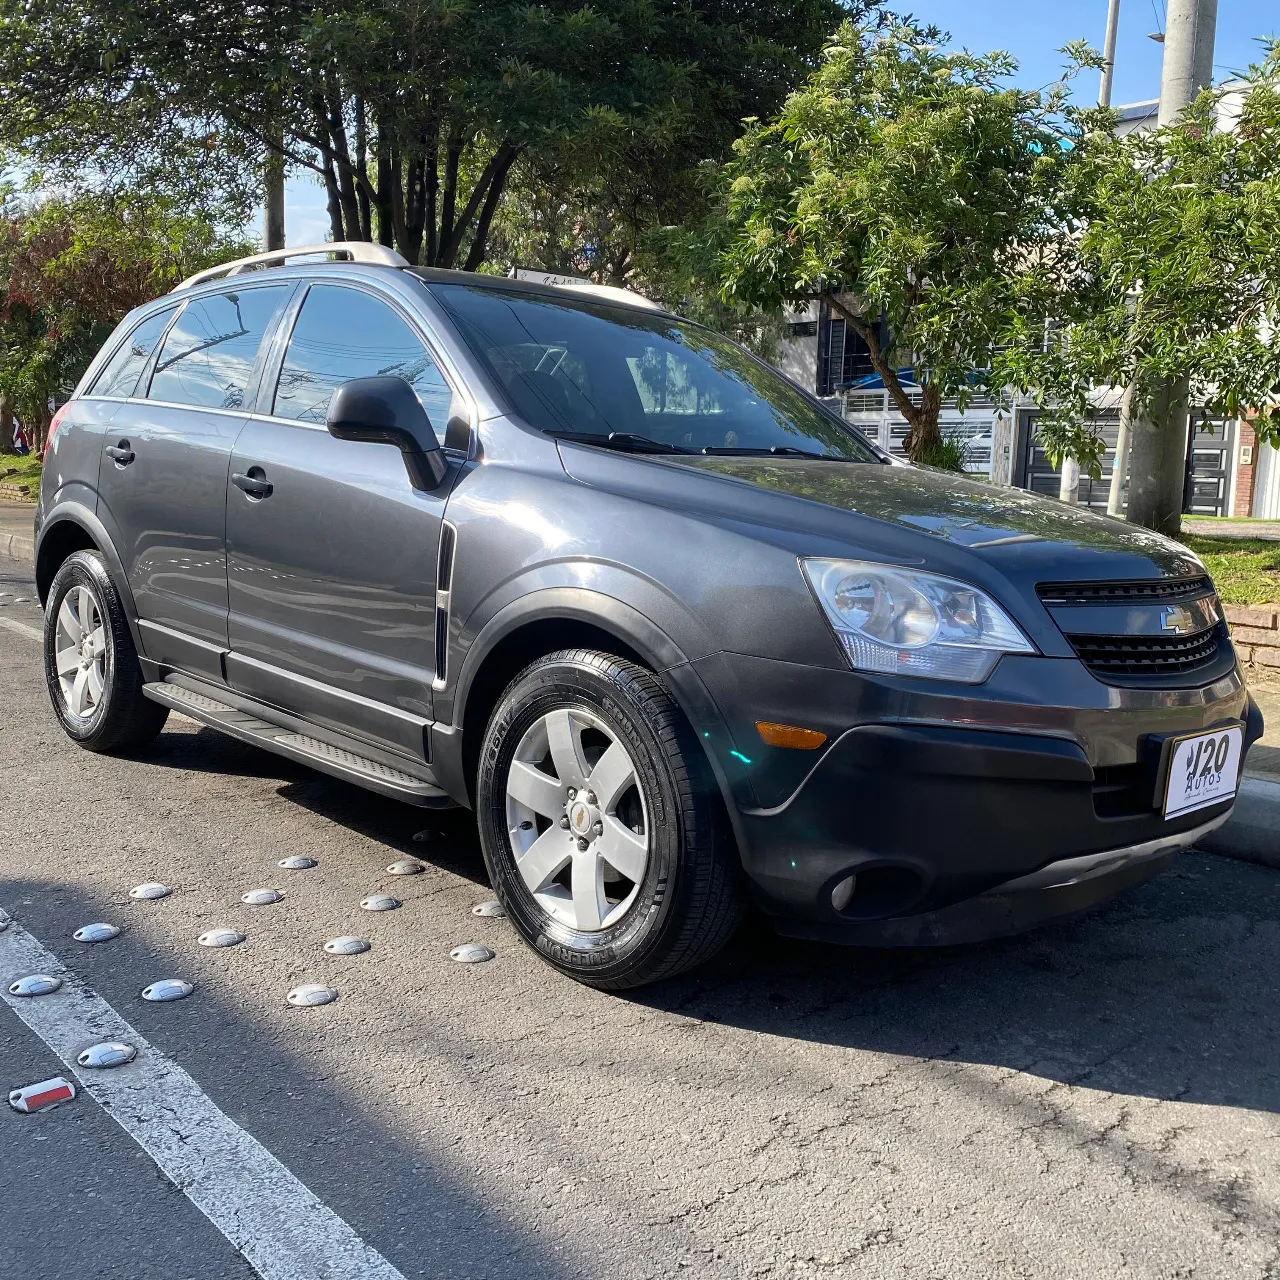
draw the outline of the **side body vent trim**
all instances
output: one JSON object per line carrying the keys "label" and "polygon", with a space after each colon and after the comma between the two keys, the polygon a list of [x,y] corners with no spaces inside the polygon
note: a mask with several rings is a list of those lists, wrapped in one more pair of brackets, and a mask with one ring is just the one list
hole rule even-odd
{"label": "side body vent trim", "polygon": [[451,610],[451,588],[456,548],[456,529],[449,521],[442,521],[440,535],[437,580],[434,642],[435,653],[433,689],[443,689],[447,679],[448,645]]}

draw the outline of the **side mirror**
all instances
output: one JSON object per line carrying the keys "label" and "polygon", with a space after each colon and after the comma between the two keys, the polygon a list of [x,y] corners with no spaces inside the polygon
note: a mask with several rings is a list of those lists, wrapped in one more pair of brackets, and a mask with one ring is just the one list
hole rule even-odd
{"label": "side mirror", "polygon": [[390,444],[400,449],[407,472],[414,487],[427,492],[436,489],[447,474],[447,464],[428,416],[409,383],[398,376],[377,376],[350,380],[340,385],[334,393],[326,415],[326,426],[331,435],[339,439]]}

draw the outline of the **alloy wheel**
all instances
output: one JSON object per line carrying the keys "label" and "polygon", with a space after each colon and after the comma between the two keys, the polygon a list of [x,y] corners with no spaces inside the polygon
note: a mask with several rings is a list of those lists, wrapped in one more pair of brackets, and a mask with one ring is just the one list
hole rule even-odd
{"label": "alloy wheel", "polygon": [[616,925],[634,904],[650,857],[650,832],[644,799],[633,760],[617,734],[597,715],[582,708],[559,708],[539,717],[523,734],[507,770],[505,804],[507,828],[519,875],[538,905],[560,923],[581,932],[596,932]]}
{"label": "alloy wheel", "polygon": [[108,644],[102,609],[92,590],[85,585],[75,585],[62,599],[56,619],[54,648],[58,684],[66,708],[72,716],[86,720],[95,713],[102,699],[105,687],[107,648]]}

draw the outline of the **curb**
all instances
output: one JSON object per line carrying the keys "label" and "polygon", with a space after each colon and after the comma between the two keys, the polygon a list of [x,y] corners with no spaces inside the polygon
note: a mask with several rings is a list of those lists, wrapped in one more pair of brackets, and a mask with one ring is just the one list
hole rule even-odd
{"label": "curb", "polygon": [[34,563],[34,539],[14,534],[0,534],[0,555],[29,564]]}
{"label": "curb", "polygon": [[1245,860],[1280,869],[1280,781],[1246,775],[1241,781],[1235,806],[1229,819],[1224,825],[1200,840],[1195,847],[1203,852]]}

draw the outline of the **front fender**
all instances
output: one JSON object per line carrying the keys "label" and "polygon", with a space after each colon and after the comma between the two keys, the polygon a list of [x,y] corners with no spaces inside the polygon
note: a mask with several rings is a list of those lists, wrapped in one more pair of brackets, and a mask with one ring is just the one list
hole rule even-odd
{"label": "front fender", "polygon": [[736,829],[738,808],[753,808],[758,804],[750,785],[742,753],[737,749],[723,715],[680,646],[647,615],[633,605],[606,594],[582,587],[558,586],[529,591],[503,605],[474,633],[447,701],[442,696],[437,703],[438,724],[452,724],[448,733],[457,745],[465,721],[467,702],[484,663],[507,638],[530,624],[547,621],[583,622],[609,633],[639,657],[643,663],[660,676],[698,736]]}

